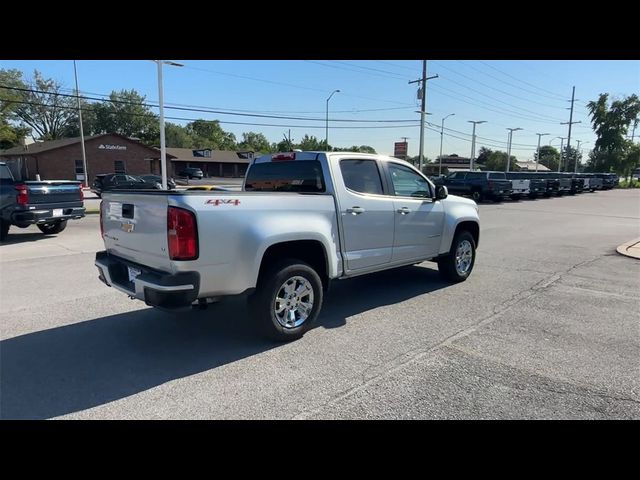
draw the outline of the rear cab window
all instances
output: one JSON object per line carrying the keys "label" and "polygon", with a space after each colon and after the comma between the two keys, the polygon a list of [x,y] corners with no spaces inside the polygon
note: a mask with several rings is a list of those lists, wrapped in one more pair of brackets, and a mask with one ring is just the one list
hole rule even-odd
{"label": "rear cab window", "polygon": [[256,163],[249,168],[245,182],[245,191],[284,192],[321,193],[327,191],[321,165],[318,160],[293,160],[291,161],[276,161]]}
{"label": "rear cab window", "polygon": [[488,177],[489,179],[498,180],[506,180],[506,178],[505,173],[501,172],[497,172],[499,173],[490,173]]}

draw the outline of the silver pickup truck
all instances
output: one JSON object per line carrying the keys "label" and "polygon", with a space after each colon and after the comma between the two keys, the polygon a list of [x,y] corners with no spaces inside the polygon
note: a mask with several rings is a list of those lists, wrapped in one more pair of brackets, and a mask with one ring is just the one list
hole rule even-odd
{"label": "silver pickup truck", "polygon": [[97,253],[95,261],[101,281],[151,306],[175,310],[194,307],[203,308],[225,296],[247,294],[252,315],[264,333],[277,340],[291,340],[301,337],[318,315],[330,281],[431,260],[436,261],[443,277],[454,282],[464,281],[472,271],[479,239],[478,206],[471,200],[449,195],[445,186],[436,187],[408,162],[385,156],[344,152],[292,152],[261,156],[253,160],[247,171],[242,192],[158,191],[105,192],[101,206],[101,230],[106,250]]}

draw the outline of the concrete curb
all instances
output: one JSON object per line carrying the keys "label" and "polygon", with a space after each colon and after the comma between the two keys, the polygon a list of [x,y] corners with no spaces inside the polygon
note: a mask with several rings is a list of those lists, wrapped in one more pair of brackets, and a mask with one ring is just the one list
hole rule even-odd
{"label": "concrete curb", "polygon": [[640,260],[640,238],[636,238],[617,247],[616,250],[619,254],[623,255]]}

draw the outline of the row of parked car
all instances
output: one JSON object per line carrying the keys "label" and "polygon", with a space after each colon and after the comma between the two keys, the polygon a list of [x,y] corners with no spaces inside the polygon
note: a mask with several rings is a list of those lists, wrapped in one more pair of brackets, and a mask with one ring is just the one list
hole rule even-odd
{"label": "row of parked car", "polygon": [[445,185],[450,193],[458,195],[467,195],[477,202],[487,199],[499,201],[507,197],[517,200],[522,197],[534,198],[538,196],[550,197],[552,195],[576,194],[581,192],[611,189],[618,185],[619,179],[617,175],[612,173],[581,173],[559,172],[527,172],[473,171],[458,171],[445,176],[431,178],[436,185]]}

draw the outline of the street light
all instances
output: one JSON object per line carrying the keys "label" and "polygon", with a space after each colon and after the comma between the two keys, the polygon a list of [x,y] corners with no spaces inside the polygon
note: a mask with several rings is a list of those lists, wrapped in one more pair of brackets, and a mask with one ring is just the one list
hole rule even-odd
{"label": "street light", "polygon": [[440,145],[439,166],[439,170],[438,175],[440,176],[441,175],[442,163],[442,157],[443,139],[443,135],[444,123],[447,118],[451,116],[455,115],[455,113],[451,113],[443,118],[442,120],[441,129],[441,140]]}
{"label": "street light", "polygon": [[328,135],[328,123],[329,101],[335,93],[340,93],[340,89],[335,89],[330,95],[327,99],[326,102],[326,126],[325,143],[327,151],[329,150]]}
{"label": "street light", "polygon": [[[558,169],[558,174],[561,170],[562,162],[562,154],[563,144],[564,140],[568,137],[555,137],[554,139],[550,140],[549,145],[550,147],[552,142],[552,141],[556,139],[561,139],[560,151],[560,155]],[[538,156],[539,158],[539,154],[538,152]]]}
{"label": "street light", "polygon": [[589,141],[583,142],[581,140],[577,140],[577,145],[576,151],[575,162],[574,173],[577,173],[578,161],[578,156],[580,153],[580,146],[581,142],[583,144],[589,143]]}
{"label": "street light", "polygon": [[472,142],[471,154],[470,163],[470,170],[474,170],[474,166],[475,146],[476,136],[475,134],[476,124],[480,124],[488,122],[486,121],[468,121],[468,123],[472,123],[473,125]]}
{"label": "street light", "polygon": [[512,141],[512,136],[514,131],[523,130],[523,129],[519,127],[517,128],[507,128],[508,131],[509,129],[508,140],[507,163],[507,166],[506,171],[509,172],[510,170],[510,156]]}
{"label": "street light", "polygon": [[545,136],[550,134],[548,133],[536,133],[537,136],[538,134],[538,143],[536,159],[536,172],[538,171],[538,167],[540,152],[540,141],[542,136]]}
{"label": "street light", "polygon": [[167,174],[166,155],[165,130],[163,96],[163,84],[162,67],[164,64],[178,67],[183,67],[184,65],[176,62],[161,60],[153,60],[157,63],[158,75],[159,105],[160,121],[160,133],[161,155],[161,165],[162,187],[163,190],[167,190]]}

